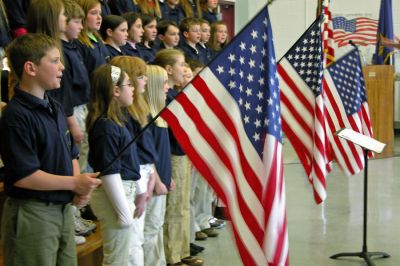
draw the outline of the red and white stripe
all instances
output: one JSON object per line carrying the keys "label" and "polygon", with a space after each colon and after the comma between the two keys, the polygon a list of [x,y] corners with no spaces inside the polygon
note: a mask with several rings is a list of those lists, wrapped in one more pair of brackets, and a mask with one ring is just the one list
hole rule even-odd
{"label": "red and white stripe", "polygon": [[283,57],[278,66],[278,73],[281,91],[281,106],[282,126],[283,130],[290,141],[299,158],[312,185],[314,190],[314,198],[317,203],[321,203],[326,197],[326,176],[330,168],[329,160],[326,145],[327,141],[327,137],[325,133],[325,127],[324,114],[325,110],[322,95],[316,97],[301,77],[286,59]]}
{"label": "red and white stripe", "polygon": [[267,135],[265,142],[264,160],[261,160],[247,136],[242,123],[239,107],[232,97],[207,66],[179,96],[160,114],[168,123],[176,137],[196,168],[209,183],[227,206],[233,223],[233,230],[240,255],[244,265],[288,265],[288,242],[285,203],[285,194],[282,157],[282,145],[273,136]]}
{"label": "red and white stripe", "polygon": [[364,160],[363,151],[361,147],[350,142],[333,135],[333,133],[342,128],[349,128],[364,135],[372,137],[372,129],[367,102],[362,103],[360,111],[350,116],[347,116],[331,76],[328,71],[325,71],[325,76],[324,85],[328,87],[325,91],[326,98],[325,103],[327,114],[326,118],[327,124],[330,130],[328,130],[329,134],[328,136],[331,144],[334,156],[338,164],[347,175],[354,175],[362,170],[364,166]]}

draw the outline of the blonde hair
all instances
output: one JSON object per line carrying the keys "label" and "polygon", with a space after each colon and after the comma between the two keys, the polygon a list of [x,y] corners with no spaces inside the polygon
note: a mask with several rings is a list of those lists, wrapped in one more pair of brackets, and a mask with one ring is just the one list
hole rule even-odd
{"label": "blonde hair", "polygon": [[113,58],[110,62],[111,65],[117,66],[125,70],[129,77],[132,84],[135,88],[134,93],[134,103],[127,108],[131,116],[136,120],[143,126],[148,123],[148,117],[150,112],[149,107],[142,94],[138,89],[138,85],[137,78],[146,74],[146,64],[141,58],[129,56],[118,56]]}
{"label": "blonde hair", "polygon": [[139,6],[140,10],[141,13],[145,14],[152,15],[160,19],[162,18],[162,15],[158,0],[153,0],[154,4],[154,9],[152,9],[148,6],[150,6],[147,2],[149,1],[147,0],[136,0],[136,4]]}
{"label": "blonde hair", "polygon": [[111,64],[104,64],[99,67],[93,72],[91,82],[91,92],[90,99],[88,105],[88,113],[86,121],[86,126],[88,131],[92,128],[98,119],[104,117],[111,120],[120,126],[123,127],[126,121],[126,117],[121,106],[114,96],[114,86],[120,86],[124,80],[126,72],[122,69],[121,73],[116,84],[113,84],[111,73]]}
{"label": "blonde hair", "polygon": [[[96,5],[100,5],[101,7],[101,4],[99,0],[75,0],[76,4],[77,2],[85,13],[85,17],[83,18],[82,23],[84,28],[80,33],[78,39],[81,43],[91,48],[95,48],[91,41],[88,35],[88,31],[86,23],[86,19],[89,11],[95,7]],[[99,33],[96,31],[97,32],[93,32],[93,34],[96,38],[98,41],[103,42],[103,41]]]}
{"label": "blonde hair", "polygon": [[[147,68],[146,74],[148,78],[144,95],[149,107],[151,116],[154,117],[165,107],[165,94],[163,91],[164,85],[168,79],[167,74],[165,69],[159,66],[153,65],[149,65]],[[160,116],[155,122],[157,126],[162,127],[167,127],[167,123]]]}
{"label": "blonde hair", "polygon": [[177,57],[181,55],[184,56],[184,54],[181,50],[175,49],[163,49],[156,53],[155,58],[153,62],[154,65],[158,65],[164,68],[169,65],[170,66],[171,66],[175,65],[177,61]]}

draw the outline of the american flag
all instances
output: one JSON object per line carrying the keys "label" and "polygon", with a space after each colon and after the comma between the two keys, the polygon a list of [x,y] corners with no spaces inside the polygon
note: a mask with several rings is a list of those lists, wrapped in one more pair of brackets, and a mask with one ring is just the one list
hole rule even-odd
{"label": "american flag", "polygon": [[333,133],[340,129],[345,127],[370,137],[373,137],[372,128],[366,94],[365,86],[359,54],[357,50],[352,50],[329,67],[324,74],[324,80],[326,99],[325,101],[327,110],[327,124],[330,130],[328,135],[335,159],[347,175],[352,175],[361,171],[364,166],[364,160],[362,148],[347,141],[334,136]]}
{"label": "american flag", "polygon": [[264,7],[230,43],[167,107],[161,115],[168,123],[176,137],[196,168],[209,183],[227,206],[232,220],[233,230],[239,252],[244,265],[289,265],[285,197],[285,188],[283,174],[281,121],[280,114],[280,98],[271,28],[267,7]]}
{"label": "american flag", "polygon": [[378,21],[376,20],[364,17],[359,17],[352,19],[347,19],[344,17],[341,16],[332,18],[333,26],[333,36],[335,43],[337,43],[339,48],[349,44],[350,39],[356,44],[364,46],[371,45],[376,45],[376,37],[378,26]]}
{"label": "american flag", "polygon": [[322,42],[321,35],[320,20],[317,19],[280,61],[278,65],[278,70],[281,88],[281,101],[283,128],[286,135],[292,144],[298,156],[313,187],[315,200],[318,204],[326,198],[326,185],[325,178],[327,173],[330,169],[330,161],[327,142],[327,137],[325,131],[325,111],[322,86],[323,65],[322,56]]}

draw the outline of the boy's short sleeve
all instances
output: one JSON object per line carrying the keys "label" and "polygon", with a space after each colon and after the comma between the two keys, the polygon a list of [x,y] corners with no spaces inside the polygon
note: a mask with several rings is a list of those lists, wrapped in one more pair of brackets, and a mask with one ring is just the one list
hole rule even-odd
{"label": "boy's short sleeve", "polygon": [[31,133],[29,128],[25,128],[22,123],[20,126],[10,125],[6,127],[2,126],[0,128],[0,150],[1,156],[4,162],[8,167],[7,168],[9,173],[8,177],[12,179],[12,184],[40,169],[40,161],[37,155],[38,153],[36,145],[35,146],[36,141]]}

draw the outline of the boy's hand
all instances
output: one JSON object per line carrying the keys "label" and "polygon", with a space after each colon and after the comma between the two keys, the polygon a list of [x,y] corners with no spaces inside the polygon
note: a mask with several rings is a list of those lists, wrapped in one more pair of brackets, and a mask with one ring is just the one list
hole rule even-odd
{"label": "boy's hand", "polygon": [[156,182],[155,187],[155,191],[156,195],[164,195],[168,194],[168,190],[164,183],[160,182]]}
{"label": "boy's hand", "polygon": [[136,196],[135,200],[135,204],[136,208],[134,214],[134,218],[140,218],[142,215],[146,208],[146,204],[147,192],[140,194]]}
{"label": "boy's hand", "polygon": [[76,186],[74,190],[73,190],[76,194],[81,195],[90,195],[93,190],[101,184],[101,179],[97,178],[99,174],[100,173],[83,173],[76,176],[77,181],[76,182]]}
{"label": "boy's hand", "polygon": [[87,205],[88,204],[90,200],[91,194],[85,195],[79,195],[75,194],[72,204],[78,208],[78,209],[83,207]]}
{"label": "boy's hand", "polygon": [[168,190],[173,191],[175,188],[175,183],[173,179],[171,177],[170,189]]}

